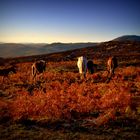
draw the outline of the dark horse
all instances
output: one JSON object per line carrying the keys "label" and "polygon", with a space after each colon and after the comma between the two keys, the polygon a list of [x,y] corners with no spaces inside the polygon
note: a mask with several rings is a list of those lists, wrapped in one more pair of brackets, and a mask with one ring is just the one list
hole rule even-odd
{"label": "dark horse", "polygon": [[94,72],[94,65],[92,60],[88,60],[87,65],[87,69],[90,74],[93,74]]}
{"label": "dark horse", "polygon": [[11,68],[0,69],[0,76],[3,76],[3,79],[2,79],[4,82],[4,77],[9,77],[7,76],[11,73],[16,73],[16,67],[14,66],[9,67]]}

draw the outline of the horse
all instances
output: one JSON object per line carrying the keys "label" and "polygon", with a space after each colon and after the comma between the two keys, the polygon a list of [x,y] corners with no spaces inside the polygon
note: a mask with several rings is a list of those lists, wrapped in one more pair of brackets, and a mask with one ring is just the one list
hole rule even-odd
{"label": "horse", "polygon": [[117,67],[118,65],[117,58],[114,56],[112,56],[108,58],[107,65],[108,76],[107,76],[110,80],[113,74],[114,76],[114,71]]}
{"label": "horse", "polygon": [[84,76],[85,79],[86,77],[87,65],[87,61],[86,57],[82,56],[78,57],[77,65],[79,70],[79,73]]}
{"label": "horse", "polygon": [[11,73],[16,73],[16,67],[15,66],[11,66],[11,67],[3,69],[0,69],[0,76],[2,76],[2,78],[3,76],[2,81],[4,81],[4,77],[7,77],[9,77],[7,76]]}
{"label": "horse", "polygon": [[39,74],[43,73],[46,69],[46,61],[42,60],[37,60],[39,61],[34,62],[32,66],[32,76],[34,80],[35,78],[38,74]]}

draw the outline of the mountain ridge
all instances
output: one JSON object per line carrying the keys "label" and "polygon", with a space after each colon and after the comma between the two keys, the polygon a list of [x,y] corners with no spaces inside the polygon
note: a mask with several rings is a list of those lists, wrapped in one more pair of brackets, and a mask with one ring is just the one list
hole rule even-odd
{"label": "mountain ridge", "polygon": [[113,41],[140,41],[140,36],[136,35],[124,35],[119,37],[118,37],[112,40]]}
{"label": "mountain ridge", "polygon": [[32,43],[28,44],[16,43],[3,43],[5,44],[0,44],[0,57],[6,58],[9,57],[27,56],[34,55],[46,54],[50,53],[61,52],[70,50],[74,49],[78,49],[87,47],[92,46],[94,46],[98,43],[56,43],[46,44],[42,43],[40,44]]}
{"label": "mountain ridge", "polygon": [[[64,43],[57,42],[49,44],[47,43],[0,43],[0,57],[6,58],[11,57],[29,56],[36,55],[46,54],[53,53],[62,52],[72,50],[79,49],[83,48],[92,47],[98,46],[103,43],[107,43],[106,42],[96,43],[89,42],[85,43]],[[123,35],[125,36],[121,36],[110,41],[124,42],[122,41],[140,41],[140,36],[134,35]],[[111,49],[116,48],[114,47],[108,46],[108,52]],[[106,45],[105,47],[107,47]]]}

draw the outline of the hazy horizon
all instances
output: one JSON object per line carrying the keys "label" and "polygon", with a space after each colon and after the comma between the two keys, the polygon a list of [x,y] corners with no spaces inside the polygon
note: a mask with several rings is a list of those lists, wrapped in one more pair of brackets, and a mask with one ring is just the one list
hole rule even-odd
{"label": "hazy horizon", "polygon": [[92,42],[90,43],[98,42],[103,42],[111,40],[120,36],[127,35],[140,35],[140,26],[139,28],[140,22],[140,2],[135,0],[117,0],[119,1],[111,0],[106,1],[102,0],[0,0],[0,42],[9,43],[85,43]]}
{"label": "hazy horizon", "polygon": [[87,41],[83,42],[48,42],[50,43],[46,42],[0,42],[0,44],[7,44],[5,43],[10,44],[10,43],[21,44],[45,44],[49,45],[54,44],[60,44],[58,43],[63,44],[82,44],[86,43],[84,44],[89,43],[89,44],[92,43],[90,44],[97,43],[101,43],[105,42],[112,41],[118,38],[125,37],[127,36],[128,38],[130,36],[130,38],[133,36],[140,37],[139,35],[138,35],[123,35],[119,36],[115,38],[109,40],[98,42],[85,42]]}

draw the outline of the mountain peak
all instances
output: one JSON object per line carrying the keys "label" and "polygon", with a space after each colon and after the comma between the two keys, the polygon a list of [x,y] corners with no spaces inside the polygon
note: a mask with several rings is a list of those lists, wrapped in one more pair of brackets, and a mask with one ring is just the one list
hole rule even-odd
{"label": "mountain peak", "polygon": [[123,35],[125,36],[121,36],[117,38],[113,39],[113,41],[140,41],[140,36],[134,35]]}

